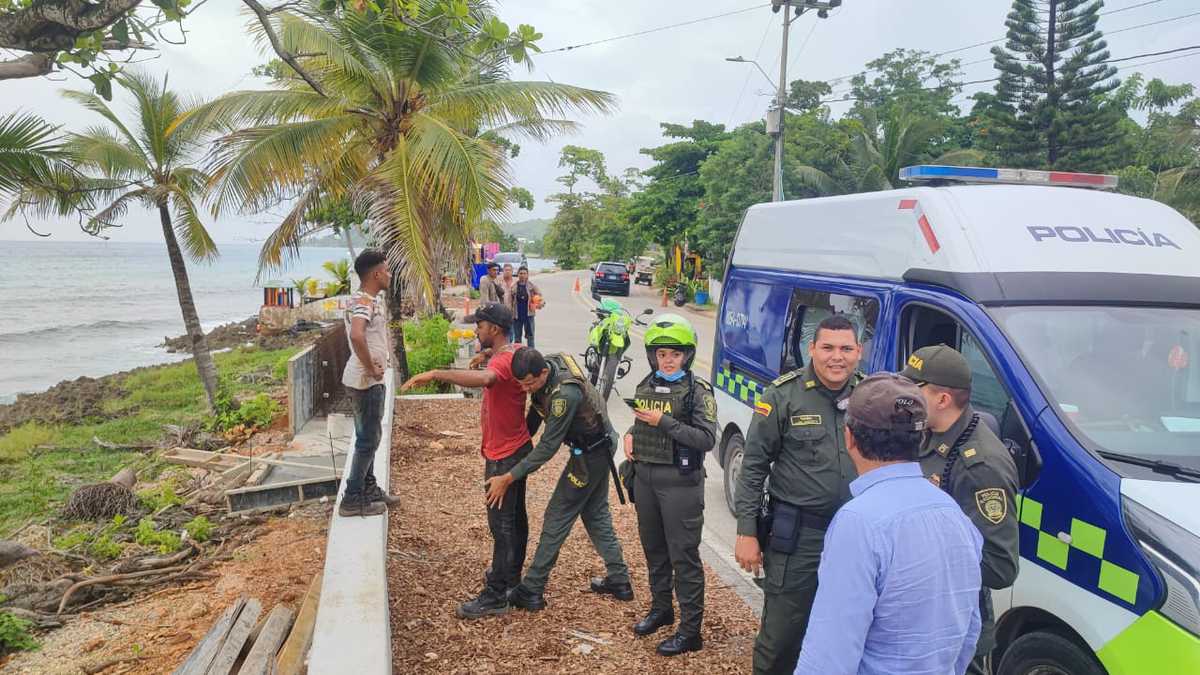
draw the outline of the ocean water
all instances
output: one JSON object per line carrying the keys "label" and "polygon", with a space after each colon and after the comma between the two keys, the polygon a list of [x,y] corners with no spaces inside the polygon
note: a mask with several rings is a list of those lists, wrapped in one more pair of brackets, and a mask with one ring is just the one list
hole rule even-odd
{"label": "ocean water", "polygon": [[[161,347],[165,337],[181,336],[185,331],[165,246],[161,243],[69,242],[51,240],[28,242],[0,241],[0,403],[11,402],[18,393],[43,390],[63,380],[84,376],[96,377],[141,366],[187,359],[187,354],[171,354]],[[258,244],[222,244],[219,258],[208,264],[186,262],[194,301],[204,330],[256,315],[262,303],[262,287],[256,284]],[[322,281],[330,279],[321,266],[324,261],[350,258],[347,249],[308,247],[283,271],[264,274],[263,282],[278,280],[290,287],[290,280],[310,276]],[[531,257],[528,264],[533,272],[549,267],[552,262]]]}
{"label": "ocean water", "polygon": [[[31,242],[0,241],[0,403],[11,402],[17,393],[42,390],[60,381],[85,375],[94,377],[141,366],[185,359],[188,355],[172,355],[159,346],[165,337],[183,335],[184,327],[165,246],[159,243],[69,242],[51,240]],[[258,246],[254,244],[223,244],[218,259],[209,264],[186,262],[197,311],[204,329],[256,315],[262,302],[262,291],[256,284]],[[264,275],[264,281],[311,277],[324,280],[329,275],[321,269],[322,262],[350,257],[345,248],[303,248],[299,261],[293,261],[284,272]]]}

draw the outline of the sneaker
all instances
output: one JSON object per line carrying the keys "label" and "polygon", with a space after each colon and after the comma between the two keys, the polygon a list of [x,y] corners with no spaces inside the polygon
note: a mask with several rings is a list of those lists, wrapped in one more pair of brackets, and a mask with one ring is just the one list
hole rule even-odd
{"label": "sneaker", "polygon": [[339,515],[343,517],[366,516],[374,516],[383,514],[386,510],[386,506],[382,503],[369,501],[363,494],[345,494],[339,506]]}
{"label": "sneaker", "polygon": [[501,615],[509,612],[509,604],[507,599],[504,595],[495,593],[485,588],[478,597],[462,604],[456,609],[456,615],[462,619],[477,619],[495,615]]}

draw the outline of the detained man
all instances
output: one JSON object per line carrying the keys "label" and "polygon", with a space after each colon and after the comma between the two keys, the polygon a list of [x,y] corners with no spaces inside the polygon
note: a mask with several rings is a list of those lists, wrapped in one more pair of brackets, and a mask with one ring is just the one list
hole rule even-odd
{"label": "detained man", "polygon": [[964,673],[973,655],[981,624],[978,599],[981,582],[982,535],[952,498],[925,479],[916,460],[927,417],[925,401],[919,388],[911,381],[893,373],[880,373],[863,380],[850,396],[845,431],[846,448],[859,475],[849,486],[853,497],[836,514],[827,531],[818,574],[818,589],[795,675],[939,675]]}

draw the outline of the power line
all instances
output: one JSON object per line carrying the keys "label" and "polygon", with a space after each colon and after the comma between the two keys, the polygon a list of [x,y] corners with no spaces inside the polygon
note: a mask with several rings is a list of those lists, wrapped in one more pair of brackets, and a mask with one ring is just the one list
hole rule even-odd
{"label": "power line", "polygon": [[595,45],[654,33],[735,15],[771,6],[767,4],[758,4],[750,7],[663,26],[578,44],[570,45],[541,52],[542,55],[564,52]]}
{"label": "power line", "polygon": [[[740,91],[730,115],[726,127],[732,125],[733,119],[736,114],[749,82],[753,73],[752,70],[747,69],[747,73]],[[768,16],[767,23],[757,49],[752,60],[757,60],[762,48],[769,33],[772,21],[772,17]]]}
{"label": "power line", "polygon": [[[1195,17],[1200,16],[1200,12],[1193,12],[1188,14],[1182,15],[1122,28],[1114,31],[1103,33],[1104,37],[1144,28],[1182,20]],[[983,63],[995,61],[993,56],[988,58],[980,59],[961,64],[960,67],[966,67]],[[971,48],[967,47],[931,55],[935,58],[939,56]],[[1005,38],[985,43],[978,43],[972,46],[979,46],[993,42],[1003,41]],[[850,91],[853,88],[846,88],[833,93],[838,94]],[[1141,5],[1137,5],[1125,9],[1132,9]],[[829,80],[831,83],[837,80]],[[1163,0],[1154,0],[1160,2]]]}
{"label": "power line", "polygon": [[[1007,36],[985,41],[943,51],[932,54],[931,58],[935,58],[1005,41]],[[1131,10],[1159,3],[1164,0],[1149,0],[1140,3],[1099,13],[1098,16],[1103,16]],[[868,68],[857,73],[841,76],[827,80],[828,83],[832,84],[878,70],[874,68]],[[1139,26],[1131,27],[1108,33],[1104,35],[1111,35],[1146,26],[1191,17],[1196,13]]]}
{"label": "power line", "polygon": [[[1149,52],[1097,62],[1091,65],[1100,65],[1124,62],[1141,58],[1166,55],[1189,51],[1200,50],[1200,45],[1194,45],[1155,52]],[[981,79],[958,83],[953,86],[957,87],[994,82],[1002,79],[998,76],[993,78]],[[818,101],[822,105],[828,103],[865,100],[857,97],[844,97]],[[915,90],[922,91],[928,91],[947,88],[946,86],[939,85],[930,87],[921,87]]]}

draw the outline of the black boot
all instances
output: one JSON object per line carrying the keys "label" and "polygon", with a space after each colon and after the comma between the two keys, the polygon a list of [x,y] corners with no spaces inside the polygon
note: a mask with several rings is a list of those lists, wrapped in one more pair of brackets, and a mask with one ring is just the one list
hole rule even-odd
{"label": "black boot", "polygon": [[340,516],[344,517],[381,515],[386,509],[384,504],[380,502],[372,502],[366,497],[364,493],[346,493],[343,497],[338,510]]}
{"label": "black boot", "polygon": [[622,601],[632,601],[634,597],[632,587],[630,581],[612,581],[607,578],[597,578],[590,579],[590,590],[594,593],[611,595],[616,599]]}
{"label": "black boot", "polygon": [[369,475],[365,478],[364,485],[364,492],[368,501],[371,502],[382,503],[387,507],[391,507],[400,503],[400,497],[392,495],[382,490],[379,486],[374,476]]}
{"label": "black boot", "polygon": [[522,584],[518,584],[517,586],[509,590],[507,596],[509,605],[518,608],[532,612],[541,611],[546,605],[543,594],[530,591]]}
{"label": "black boot", "polygon": [[488,616],[504,614],[509,611],[508,602],[504,594],[495,592],[486,587],[477,598],[461,604],[456,611],[457,617],[465,619],[478,619]]}
{"label": "black boot", "polygon": [[677,633],[673,636],[665,640],[658,645],[656,651],[660,655],[669,657],[685,653],[699,651],[703,648],[703,639],[699,636],[686,637]]}
{"label": "black boot", "polygon": [[645,618],[635,624],[633,628],[634,633],[639,636],[647,636],[652,634],[664,626],[672,625],[675,621],[673,610],[662,610],[652,609]]}

